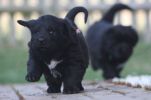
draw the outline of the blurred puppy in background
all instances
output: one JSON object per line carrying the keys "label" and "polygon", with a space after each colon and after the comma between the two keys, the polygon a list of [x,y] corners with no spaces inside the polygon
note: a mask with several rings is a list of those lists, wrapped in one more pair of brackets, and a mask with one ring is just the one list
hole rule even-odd
{"label": "blurred puppy in background", "polygon": [[94,70],[101,69],[103,70],[103,77],[106,79],[111,79],[115,77],[120,77],[120,73],[123,68],[124,63],[129,59],[133,52],[133,50],[138,41],[138,36],[136,31],[130,26],[117,25],[113,25],[113,20],[116,13],[124,9],[132,10],[131,8],[126,5],[122,4],[115,4],[114,6],[109,9],[109,11],[105,14],[101,20],[95,23],[91,26],[90,27],[87,32],[86,38],[91,59],[91,63]]}

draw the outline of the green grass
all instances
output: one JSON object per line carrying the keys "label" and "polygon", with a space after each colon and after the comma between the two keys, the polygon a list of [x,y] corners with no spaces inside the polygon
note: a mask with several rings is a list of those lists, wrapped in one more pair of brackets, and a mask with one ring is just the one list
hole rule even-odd
{"label": "green grass", "polygon": [[[28,56],[28,50],[21,47],[14,48],[8,47],[0,47],[0,84],[11,83],[23,83],[27,81],[25,81],[26,69],[26,64]],[[130,74],[136,75],[147,74],[151,74],[151,43],[149,44],[143,43],[139,43],[135,49],[134,52],[133,56],[129,60],[126,64],[126,66],[123,71],[122,74],[123,78],[124,77]],[[91,68],[90,66],[87,70],[86,74],[84,78],[86,80],[98,80],[102,79],[101,75],[101,71],[94,72]]]}
{"label": "green grass", "polygon": [[0,83],[10,83],[21,82],[25,82],[24,77],[26,73],[26,65],[27,55],[27,51],[25,49],[21,48],[14,48],[7,47],[3,48],[0,48]]}

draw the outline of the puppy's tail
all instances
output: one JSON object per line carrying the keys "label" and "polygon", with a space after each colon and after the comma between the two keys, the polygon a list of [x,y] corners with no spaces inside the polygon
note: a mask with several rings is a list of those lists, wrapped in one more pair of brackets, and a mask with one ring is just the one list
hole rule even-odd
{"label": "puppy's tail", "polygon": [[127,9],[132,11],[134,9],[131,8],[127,5],[119,3],[116,4],[110,8],[108,12],[103,16],[102,20],[104,20],[108,22],[113,23],[114,15],[115,17],[116,12],[120,11],[124,9]]}
{"label": "puppy's tail", "polygon": [[84,7],[76,7],[72,9],[68,12],[68,13],[65,18],[73,22],[74,22],[74,19],[77,13],[82,12],[85,14],[85,24],[87,22],[88,14],[87,8],[86,10]]}

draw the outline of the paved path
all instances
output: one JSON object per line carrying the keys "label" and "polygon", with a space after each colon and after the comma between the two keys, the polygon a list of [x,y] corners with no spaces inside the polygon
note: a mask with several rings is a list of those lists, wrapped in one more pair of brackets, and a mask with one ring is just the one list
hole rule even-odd
{"label": "paved path", "polygon": [[151,100],[151,91],[147,91],[140,88],[133,88],[125,86],[110,84],[112,83],[102,82],[84,82],[85,92],[77,94],[66,95],[64,94],[58,93],[60,94],[47,94],[46,91],[47,87],[45,84],[39,83],[27,84],[9,85],[0,85],[0,100]]}

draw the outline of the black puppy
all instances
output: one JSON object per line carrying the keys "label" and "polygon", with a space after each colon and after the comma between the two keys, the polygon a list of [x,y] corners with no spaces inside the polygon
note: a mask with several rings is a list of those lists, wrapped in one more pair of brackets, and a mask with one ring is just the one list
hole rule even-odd
{"label": "black puppy", "polygon": [[27,73],[26,80],[32,82],[38,81],[42,75],[43,73],[49,87],[47,90],[48,93],[56,93],[61,92],[60,87],[61,89],[62,82],[64,86],[63,93],[69,94],[76,93],[83,91],[84,89],[81,83],[87,67],[88,65],[88,52],[82,32],[78,29],[74,22],[74,19],[77,13],[82,12],[85,14],[85,22],[87,21],[88,13],[86,9],[82,7],[75,7],[66,15],[65,19],[58,18],[51,15],[48,15],[42,16],[35,20],[31,20],[27,21],[18,20],[18,24],[28,27],[31,32],[31,39],[28,45],[29,45],[29,58],[27,66]]}
{"label": "black puppy", "polygon": [[137,32],[131,27],[130,26],[114,25],[113,24],[113,20],[116,13],[117,12],[123,9],[126,9],[131,10],[131,8],[126,5],[122,4],[116,4],[103,16],[102,20],[99,21],[95,23],[88,29],[86,38],[88,45],[89,50],[91,59],[91,63],[94,70],[96,70],[100,68],[103,70],[103,77],[106,79],[110,79],[114,77],[120,77],[120,73],[122,69],[124,64],[129,58],[132,55],[133,49],[136,44],[138,40]]}

